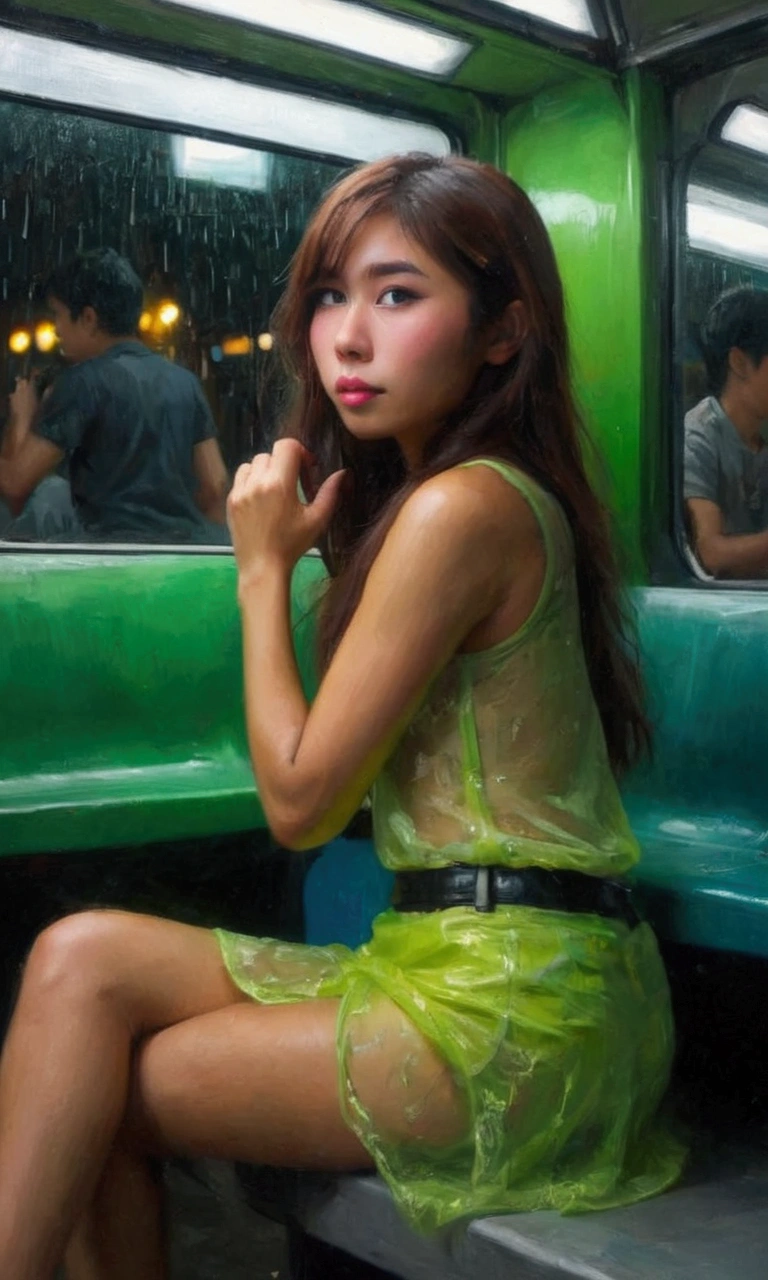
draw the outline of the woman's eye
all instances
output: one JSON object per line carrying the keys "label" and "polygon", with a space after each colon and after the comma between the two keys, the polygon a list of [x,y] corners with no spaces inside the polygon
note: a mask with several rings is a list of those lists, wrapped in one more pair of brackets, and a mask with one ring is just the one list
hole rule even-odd
{"label": "woman's eye", "polygon": [[320,307],[320,306],[327,307],[338,305],[344,302],[344,295],[340,290],[331,288],[319,289],[315,295],[315,306]]}
{"label": "woman's eye", "polygon": [[412,291],[403,287],[392,286],[385,291],[379,298],[379,305],[390,306],[397,306],[414,300],[418,296]]}

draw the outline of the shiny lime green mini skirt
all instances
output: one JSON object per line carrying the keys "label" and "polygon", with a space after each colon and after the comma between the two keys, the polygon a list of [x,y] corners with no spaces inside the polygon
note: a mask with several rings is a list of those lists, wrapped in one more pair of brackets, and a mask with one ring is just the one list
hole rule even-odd
{"label": "shiny lime green mini skirt", "polygon": [[[414,915],[387,911],[376,919],[371,941],[354,952],[340,945],[317,947],[216,931],[227,969],[237,986],[259,1003],[285,1003],[332,996],[340,999],[337,1036],[341,1103],[346,1120],[370,1153],[411,1224],[426,1232],[463,1216],[548,1208],[570,1213],[628,1204],[660,1192],[678,1179],[685,1148],[658,1116],[673,1054],[673,1029],[666,977],[652,930],[594,916],[510,906],[485,915],[464,907]],[[435,1124],[441,1097],[451,1095],[444,1133]]]}

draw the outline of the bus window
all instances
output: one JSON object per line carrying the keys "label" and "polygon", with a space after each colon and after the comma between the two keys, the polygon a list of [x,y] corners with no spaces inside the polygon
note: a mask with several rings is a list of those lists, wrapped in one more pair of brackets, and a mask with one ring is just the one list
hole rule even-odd
{"label": "bus window", "polygon": [[753,581],[768,578],[768,165],[731,143],[728,126],[739,107],[722,110],[688,171],[685,193],[686,236],[683,269],[683,319],[680,330],[683,437],[682,495],[686,538],[691,564],[701,578]]}
{"label": "bus window", "polygon": [[[224,501],[229,478],[239,463],[270,443],[276,426],[274,360],[269,320],[287,263],[314,204],[343,168],[342,164],[85,117],[25,103],[0,100],[0,348],[5,356],[0,377],[0,430],[19,423],[41,440],[39,465],[45,476],[20,507],[19,494],[0,491],[0,541],[225,544]],[[84,271],[88,288],[100,290],[95,332],[82,336],[90,312],[77,313]],[[135,278],[140,297],[134,309],[113,303]],[[105,350],[98,345],[106,327],[110,340]]]}

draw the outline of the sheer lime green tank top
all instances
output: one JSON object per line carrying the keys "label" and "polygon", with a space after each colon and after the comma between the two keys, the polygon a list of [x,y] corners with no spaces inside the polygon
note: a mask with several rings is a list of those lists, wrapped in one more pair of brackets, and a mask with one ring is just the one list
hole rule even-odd
{"label": "sheer lime green tank top", "polygon": [[619,875],[635,863],[639,856],[609,763],[601,722],[590,684],[582,642],[572,534],[558,501],[522,472],[496,459],[475,459],[463,465],[487,465],[507,479],[526,499],[538,521],[547,562],[540,595],[528,619],[515,633],[490,649],[456,655],[437,678],[376,782],[373,794],[374,841],[381,861],[392,870],[442,866],[455,862],[573,869],[599,876]]}

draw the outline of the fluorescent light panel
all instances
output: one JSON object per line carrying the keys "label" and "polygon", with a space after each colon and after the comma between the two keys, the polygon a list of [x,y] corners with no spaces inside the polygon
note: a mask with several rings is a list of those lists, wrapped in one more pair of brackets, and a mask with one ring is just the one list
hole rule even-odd
{"label": "fluorescent light panel", "polygon": [[741,104],[734,108],[721,130],[721,139],[726,142],[739,145],[759,153],[768,154],[768,112],[746,104]]}
{"label": "fluorescent light panel", "polygon": [[98,112],[130,116],[166,126],[215,131],[245,140],[358,161],[369,161],[391,153],[414,150],[443,155],[451,151],[448,137],[435,126],[384,116],[355,107],[227,79],[0,27],[0,92],[81,107]]}
{"label": "fluorescent light panel", "polygon": [[452,74],[472,49],[471,44],[465,40],[344,0],[158,0],[162,3],[194,10],[333,47],[413,70],[446,77]]}
{"label": "fluorescent light panel", "polygon": [[494,4],[515,11],[521,12],[551,24],[582,34],[593,36],[597,34],[590,11],[588,0],[489,0]]}
{"label": "fluorescent light panel", "polygon": [[690,185],[687,194],[687,236],[691,247],[765,270],[768,266],[768,206],[738,199],[718,190]]}

